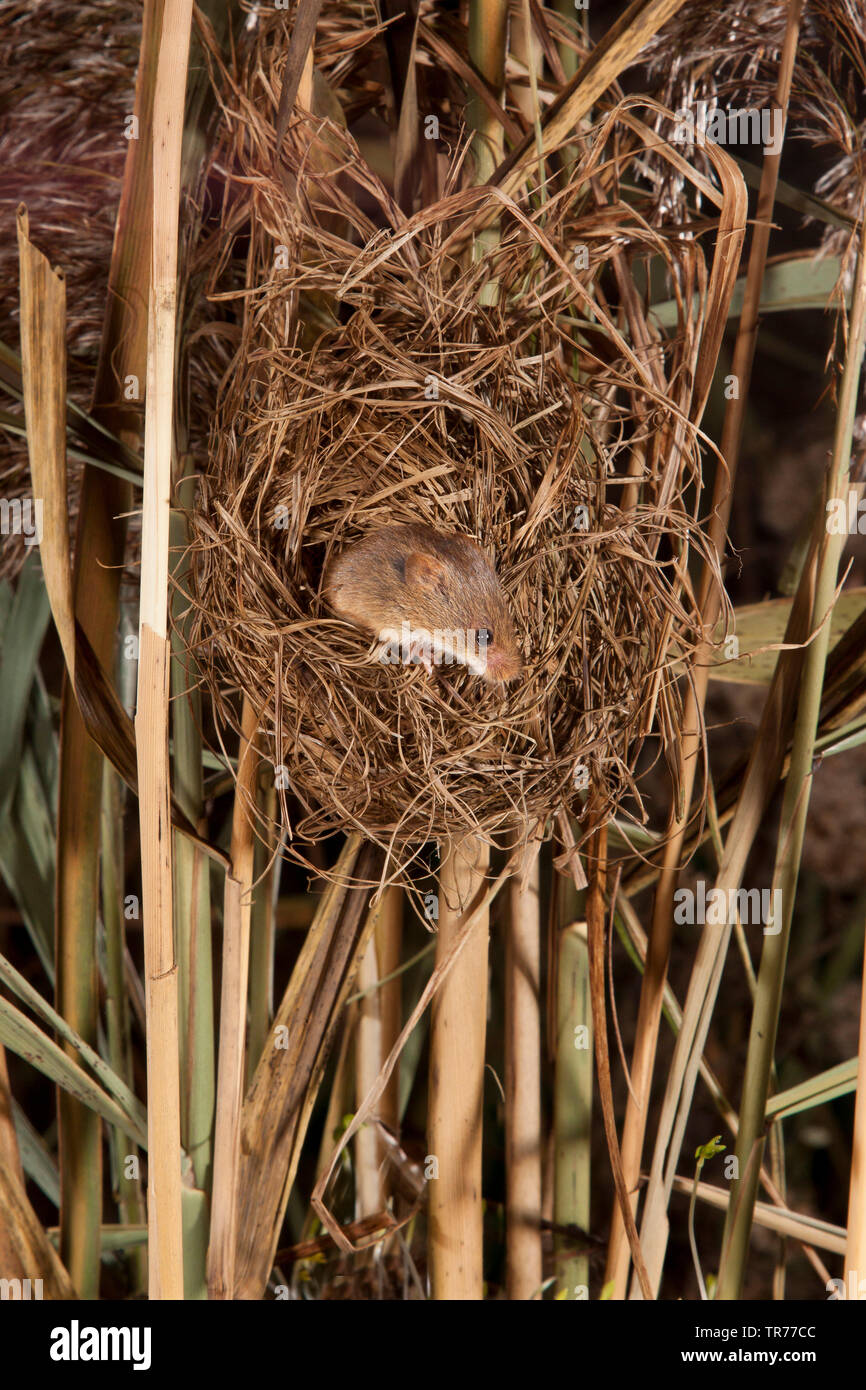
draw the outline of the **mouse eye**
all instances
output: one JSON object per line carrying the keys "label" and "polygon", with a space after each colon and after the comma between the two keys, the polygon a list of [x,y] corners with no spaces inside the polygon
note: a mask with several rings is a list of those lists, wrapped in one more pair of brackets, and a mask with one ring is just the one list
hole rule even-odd
{"label": "mouse eye", "polygon": [[494,645],[494,633],[492,629],[488,628],[479,628],[477,634],[479,644],[486,646]]}

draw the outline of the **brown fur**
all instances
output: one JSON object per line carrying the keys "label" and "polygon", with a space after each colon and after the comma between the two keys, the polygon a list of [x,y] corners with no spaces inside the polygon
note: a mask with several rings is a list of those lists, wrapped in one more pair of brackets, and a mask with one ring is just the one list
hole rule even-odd
{"label": "brown fur", "polygon": [[480,547],[466,536],[438,531],[424,524],[389,526],[373,532],[339,554],[331,563],[325,578],[325,597],[340,616],[377,636],[388,630],[399,630],[405,621],[412,629],[477,631],[485,628],[494,635],[488,644],[485,679],[495,682],[512,680],[522,669],[511,613],[494,569]]}

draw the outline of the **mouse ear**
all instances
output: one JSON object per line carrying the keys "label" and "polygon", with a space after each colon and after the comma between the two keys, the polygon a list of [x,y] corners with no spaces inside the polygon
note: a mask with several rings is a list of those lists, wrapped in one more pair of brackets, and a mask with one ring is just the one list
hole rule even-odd
{"label": "mouse ear", "polygon": [[445,565],[439,558],[424,552],[413,551],[406,556],[406,582],[409,587],[418,586],[428,589],[438,587],[444,590]]}

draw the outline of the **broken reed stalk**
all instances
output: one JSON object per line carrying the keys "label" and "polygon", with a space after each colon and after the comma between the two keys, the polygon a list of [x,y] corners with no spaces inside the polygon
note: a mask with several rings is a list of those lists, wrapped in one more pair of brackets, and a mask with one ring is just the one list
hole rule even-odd
{"label": "broken reed stalk", "polygon": [[150,291],[143,500],[139,670],[136,733],[139,788],[147,1016],[149,1298],[182,1300],[184,1291],[181,1203],[181,1159],[177,972],[173,932],[172,841],[168,752],[168,690],[170,649],[167,625],[170,508],[177,302],[177,273],[181,146],[193,0],[166,0],[159,47],[154,105],[152,282]]}
{"label": "broken reed stalk", "polygon": [[[68,525],[63,505],[66,495],[66,285],[62,271],[55,270],[30,241],[28,214],[22,205],[18,212],[22,383],[33,494],[44,507],[40,545],[44,573],[69,669],[69,679],[64,682],[63,727],[68,728],[78,712],[68,690],[74,679],[74,622],[69,580]],[[99,807],[87,794],[93,783],[81,778],[82,768],[76,756],[89,741],[85,737],[63,756],[65,742],[61,736],[55,916],[56,995],[60,1012],[88,1044],[96,1046],[97,1012],[95,934],[98,900]],[[99,1226],[101,1218],[101,1122],[91,1109],[63,1091],[58,1098],[58,1128],[61,1201],[60,1256],[79,1297],[97,1297],[99,1275]],[[64,594],[62,616],[56,609],[58,591]],[[101,760],[95,755],[101,778]],[[67,814],[74,802],[75,815]]]}
{"label": "broken reed stalk", "polygon": [[[692,817],[692,799],[702,743],[702,724],[710,671],[709,646],[695,659],[694,676],[686,694],[682,732],[682,785],[671,815],[653,907],[647,962],[642,985],[622,1142],[623,1174],[637,1212],[638,1183],[665,986],[673,934],[673,904],[686,833]],[[731,369],[740,387],[737,396],[727,400],[720,447],[726,467],[718,463],[708,533],[719,560],[723,556],[747,404],[759,322],[759,310],[784,138],[776,152],[764,156],[741,312]],[[786,124],[803,0],[789,0],[787,26],[774,101],[783,114],[782,135]],[[612,1298],[624,1299],[631,1260],[622,1215],[616,1202],[612,1214],[605,1282],[613,1282]],[[721,593],[704,566],[700,604],[705,631],[711,632],[720,613]]]}
{"label": "broken reed stalk", "polygon": [[[103,671],[111,671],[116,641],[119,585],[124,560],[125,516],[130,506],[128,486],[86,465],[79,500],[73,600],[68,551],[68,496],[63,452],[57,469],[42,452],[36,467],[31,463],[35,490],[58,515],[47,528],[41,557],[56,624],[65,655],[69,682],[64,688],[61,734],[55,909],[58,964],[56,996],[59,1010],[84,1038],[96,1043],[98,1004],[95,960],[103,757],[80,716],[80,695],[75,673],[76,617]],[[121,382],[143,378],[147,328],[146,309],[150,277],[151,171],[151,122],[158,26],[154,3],[144,4],[140,60],[136,82],[135,113],[141,124],[141,139],[129,140],[108,279],[109,286],[91,413],[125,445],[137,447],[140,435],[137,407],[120,406]],[[97,1296],[100,1270],[99,1231],[102,1216],[101,1133],[99,1121],[63,1092],[57,1100],[61,1182],[66,1194],[61,1201],[61,1252],[69,1262],[80,1297]],[[65,450],[65,398],[59,448]],[[51,480],[49,492],[35,478],[46,473]],[[49,357],[40,353],[39,370],[44,377]],[[28,435],[36,417],[27,409]]]}
{"label": "broken reed stalk", "polygon": [[[101,760],[85,734],[68,681],[64,681],[61,720],[55,920],[56,1000],[63,1017],[90,1046],[97,1046],[98,1005],[95,938],[98,910],[99,804],[97,787],[101,792]],[[66,307],[65,280],[30,243],[26,214],[19,211],[22,372],[34,496],[40,494],[39,467],[34,467],[34,456],[51,460],[52,471],[65,481]],[[58,1138],[60,1189],[60,1256],[81,1298],[98,1297],[100,1264],[99,1233],[102,1205],[101,1121],[92,1109],[62,1090],[58,1096]]]}
{"label": "broken reed stalk", "polygon": [[[769,934],[765,930],[740,1109],[740,1125],[736,1152],[739,1176],[734,1182],[725,1228],[717,1297],[732,1300],[741,1296],[765,1133],[765,1116],[800,863],[811,790],[812,771],[831,625],[825,620],[835,601],[839,566],[847,537],[828,531],[825,524],[819,555],[812,611],[812,631],[816,634],[806,651],[790,763],[779,826],[773,888],[781,891],[782,919]],[[845,362],[837,411],[833,458],[826,486],[824,517],[835,500],[846,507],[851,451],[866,333],[866,219],[862,217]]]}
{"label": "broken reed stalk", "polygon": [[[140,139],[129,140],[108,277],[108,292],[92,399],[92,417],[137,451],[141,442],[137,407],[118,407],[124,380],[143,380],[147,330],[146,309],[150,277],[151,171],[151,121],[159,24],[156,4],[144,4],[134,109],[141,126]],[[57,836],[56,936],[58,952],[57,1007],[85,1038],[95,1044],[98,1027],[96,936],[99,900],[100,833],[104,759],[81,718],[72,667],[63,690]],[[111,672],[116,647],[119,589],[125,550],[125,515],[132,505],[129,485],[87,464],[83,472],[76,532],[74,586],[74,612],[103,670]],[[99,1121],[62,1092],[57,1102],[62,1182],[69,1187],[61,1203],[61,1251],[82,1297],[97,1296],[100,1271],[99,1231],[102,1218],[102,1136]],[[67,1221],[81,1223],[74,1235]]]}
{"label": "broken reed stalk", "polygon": [[542,1130],[541,1075],[539,843],[531,840],[510,886],[510,910],[507,931],[505,967],[505,1119],[506,1141],[506,1296],[511,1300],[528,1300],[541,1297],[542,1273]]}
{"label": "broken reed stalk", "polygon": [[[439,989],[432,1002],[428,1107],[428,1151],[437,1168],[428,1188],[428,1246],[432,1298],[436,1300],[482,1300],[483,1283],[482,1132],[487,1005],[489,913],[487,909]],[[484,888],[490,850],[479,838],[469,835],[441,845],[436,965],[444,960]]]}
{"label": "broken reed stalk", "polygon": [[245,696],[243,704],[240,745],[233,813],[231,847],[231,873],[226,874],[225,885],[217,1089],[214,1142],[214,1167],[207,1272],[210,1299],[233,1299],[236,1280],[237,1222],[239,1195],[241,1114],[245,1089],[245,1043],[247,1012],[251,900],[256,839],[253,814],[258,756],[256,745],[258,718],[252,702]]}

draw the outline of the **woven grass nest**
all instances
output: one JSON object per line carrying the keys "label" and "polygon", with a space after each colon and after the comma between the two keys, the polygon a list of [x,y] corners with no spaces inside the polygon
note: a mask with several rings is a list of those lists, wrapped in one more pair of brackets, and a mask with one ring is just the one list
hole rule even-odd
{"label": "woven grass nest", "polygon": [[[213,254],[211,291],[218,292],[240,230],[247,285],[226,292],[240,320],[238,349],[219,389],[209,451],[190,521],[190,645],[221,720],[237,728],[242,694],[255,704],[262,752],[274,764],[289,846],[353,827],[388,848],[399,866],[425,841],[475,831],[493,844],[514,846],[562,808],[588,824],[628,801],[631,814],[641,814],[633,773],[640,745],[655,730],[665,750],[676,741],[682,686],[673,669],[700,637],[688,559],[705,542],[685,499],[698,493],[700,450],[689,412],[700,326],[682,306],[678,332],[665,340],[650,328],[639,303],[627,330],[607,309],[600,278],[613,258],[662,256],[686,307],[706,271],[698,244],[659,235],[614,196],[601,207],[587,176],[610,167],[620,128],[612,115],[589,143],[581,164],[546,203],[460,185],[459,159],[441,201],[410,218],[401,212],[340,126],[296,112],[274,176],[273,125],[247,104],[217,157],[230,176],[230,224]],[[338,551],[386,524],[419,522],[476,539],[494,562],[520,635],[524,673],[508,687],[489,685],[463,667],[383,664],[368,634],[338,619],[323,600],[323,571]],[[497,226],[471,243],[467,227]],[[639,354],[629,345],[643,325],[647,335]]]}

